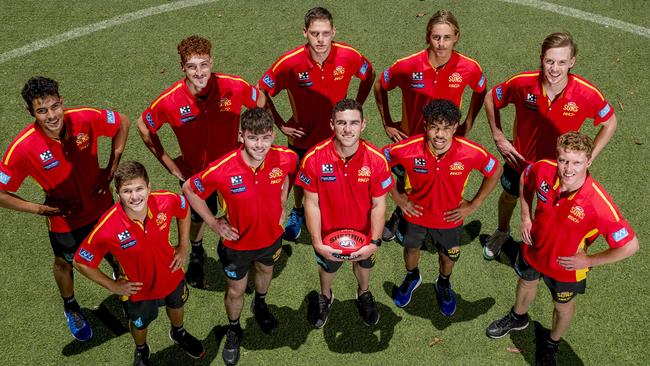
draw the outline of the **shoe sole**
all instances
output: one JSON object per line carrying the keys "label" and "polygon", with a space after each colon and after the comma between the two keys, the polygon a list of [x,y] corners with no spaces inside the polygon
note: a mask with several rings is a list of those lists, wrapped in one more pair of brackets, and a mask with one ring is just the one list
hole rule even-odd
{"label": "shoe sole", "polygon": [[496,259],[494,258],[500,254],[500,251],[495,253],[491,256],[488,255],[486,251],[487,250],[487,246],[484,246],[482,251],[483,257],[486,260],[490,261]]}
{"label": "shoe sole", "polygon": [[[295,237],[292,238],[286,235],[286,232],[285,233],[283,236],[284,239],[290,241],[294,241],[294,242],[298,239],[300,235],[302,230],[300,229],[295,236]],[[284,230],[286,231],[286,229]]]}
{"label": "shoe sole", "polygon": [[422,277],[420,277],[417,284],[416,285],[411,292],[411,296],[409,298],[407,302],[400,306],[400,305],[396,303],[394,299],[393,298],[394,303],[397,307],[402,308],[406,307],[411,301],[413,296],[413,294],[417,288],[419,288],[422,282]]}
{"label": "shoe sole", "polygon": [[[90,340],[93,336],[94,334],[92,329],[90,326],[90,334],[88,338],[86,339],[79,338],[76,336],[70,331],[71,334],[75,340],[82,342],[86,342]],[[65,314],[65,310],[64,312],[64,316],[66,319],[66,324],[67,322],[67,317]],[[69,327],[68,328],[69,330]]]}
{"label": "shoe sole", "polygon": [[[315,329],[322,329],[325,325],[327,322],[329,318],[329,312],[328,310],[328,314],[324,321],[322,325],[318,326],[310,322]],[[331,312],[331,308],[334,299],[333,292],[331,292],[330,306],[330,310]]]}
{"label": "shoe sole", "polygon": [[504,337],[510,333],[510,331],[516,330],[515,331],[526,329],[529,325],[529,322],[524,325],[524,326],[512,328],[510,329],[502,335],[498,336],[488,334],[487,329],[486,331],[486,335],[488,338],[495,339],[499,339]]}
{"label": "shoe sole", "polygon": [[368,327],[372,327],[378,324],[378,323],[380,319],[380,315],[378,312],[378,316],[377,319],[374,324],[371,323],[367,323],[362,317],[362,322]]}
{"label": "shoe sole", "polygon": [[179,344],[173,337],[172,338],[171,331],[168,335],[172,342],[179,346],[186,354],[190,357],[194,359],[202,359],[205,355],[205,350],[198,356],[193,355],[188,352],[181,347],[180,346],[180,342]]}

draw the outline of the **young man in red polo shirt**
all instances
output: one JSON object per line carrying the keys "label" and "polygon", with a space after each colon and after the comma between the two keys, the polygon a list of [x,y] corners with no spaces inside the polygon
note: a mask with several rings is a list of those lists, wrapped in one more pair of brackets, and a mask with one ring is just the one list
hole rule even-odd
{"label": "young man in red polo shirt", "polygon": [[[305,14],[303,34],[308,44],[299,46],[283,54],[262,77],[259,82],[260,89],[267,95],[267,105],[272,112],[277,126],[288,139],[288,146],[302,159],[307,151],[318,143],[332,135],[329,123],[329,118],[333,105],[347,96],[349,85],[353,75],[360,79],[359,87],[355,98],[359,103],[363,104],[371,90],[375,74],[371,62],[350,45],[332,41],[336,33],[331,13],[324,8],[314,7]],[[294,241],[300,234],[304,218],[304,210],[302,204],[304,193],[302,187],[296,186],[294,190],[294,207],[289,216],[285,231],[285,239]],[[277,111],[271,99],[283,90],[287,90],[293,116],[285,121]]]}
{"label": "young man in red polo shirt", "polygon": [[[183,187],[190,203],[211,229],[222,238],[217,249],[227,280],[227,288],[224,301],[229,323],[222,355],[226,364],[233,365],[238,362],[240,354],[240,344],[243,334],[240,324],[240,316],[243,306],[249,271],[254,264],[255,297],[251,304],[251,308],[260,327],[267,334],[274,333],[278,326],[277,320],[269,311],[265,298],[272,279],[274,262],[280,257],[285,212],[283,208],[292,181],[298,168],[297,154],[289,149],[273,145],[274,138],[273,119],[269,112],[260,108],[243,112],[241,119],[241,136],[243,147],[233,151],[209,165],[205,170],[191,177]],[[227,211],[225,217],[215,218],[204,200],[216,191],[225,204]]]}
{"label": "young man in red polo shirt", "polygon": [[[27,81],[22,92],[28,111],[35,121],[18,134],[9,146],[0,164],[0,206],[14,210],[47,216],[49,238],[54,254],[53,274],[64,303],[64,312],[70,332],[77,340],[86,341],[92,337],[92,330],[82,314],[74,295],[72,260],[76,250],[105,210],[112,205],[113,199],[108,187],[119,162],[126,142],[130,122],[126,116],[117,112],[86,107],[64,109],[63,100],[58,91],[58,82],[42,77],[34,77]],[[28,175],[32,177],[45,192],[45,202],[41,204],[27,201],[14,194]],[[98,139],[103,136],[113,139],[106,168],[100,168],[98,161]]]}
{"label": "young man in red polo shirt", "polygon": [[[424,133],[425,121],[422,108],[434,99],[440,98],[450,100],[461,109],[464,90],[469,86],[473,92],[464,123],[458,126],[457,135],[467,136],[482,105],[486,92],[486,78],[478,62],[454,50],[460,38],[460,29],[457,19],[450,11],[441,10],[432,15],[427,25],[425,41],[429,45],[426,49],[398,60],[384,71],[374,84],[374,94],[386,134],[395,143],[411,136]],[[402,114],[401,121],[394,121],[389,110],[388,91],[400,87],[402,98]],[[403,213],[398,207],[393,213],[384,230],[383,240],[392,240]],[[397,185],[403,193],[403,170],[399,167],[394,167],[393,171],[398,176]]]}
{"label": "young man in red polo shirt", "polygon": [[[148,326],[157,317],[158,307],[164,304],[171,323],[169,337],[193,358],[201,358],[205,353],[201,342],[183,328],[184,305],[189,295],[184,276],[183,267],[189,251],[189,222],[187,202],[183,196],[167,191],[152,191],[147,172],[141,163],[130,161],[120,165],[115,174],[115,185],[120,201],[107,211],[79,248],[74,259],[74,265],[82,274],[117,295],[129,297],[126,308],[128,313],[130,330],[135,342],[134,365],[148,365],[150,352],[146,342]],[[124,278],[112,279],[98,269],[99,262],[106,253],[112,253],[119,261],[124,273]],[[173,246],[168,239],[173,217],[177,218],[178,232],[178,246]]]}
{"label": "young man in red polo shirt", "polygon": [[[180,57],[181,69],[186,75],[162,93],[142,114],[138,121],[138,129],[143,140],[148,148],[171,174],[177,177],[182,185],[186,179],[204,169],[212,162],[238,146],[239,117],[242,107],[251,108],[264,105],[264,98],[257,89],[238,76],[212,72],[211,41],[198,36],[190,36],[180,42],[177,47]],[[203,219],[192,210],[190,236],[192,247],[187,275],[190,285],[202,288],[206,286],[203,269],[205,253],[202,245],[203,231]],[[173,159],[166,152],[156,132],[165,124],[169,124],[177,139],[182,154]],[[217,198],[215,194],[207,200],[213,215],[218,212]]]}
{"label": "young man in red polo shirt", "polygon": [[[553,159],[555,155],[554,146],[558,137],[565,132],[579,130],[586,119],[593,119],[595,125],[601,126],[596,136],[593,154],[594,159],[602,151],[615,132],[617,123],[613,108],[598,89],[581,77],[570,72],[576,61],[577,47],[571,35],[567,32],[549,34],[542,43],[540,58],[540,70],[521,73],[494,87],[489,95],[485,96],[485,109],[495,143],[505,162],[501,183],[503,189],[498,206],[498,227],[483,247],[483,256],[490,261],[499,253],[503,244],[510,239],[510,221],[519,193],[519,178],[522,171],[527,165],[542,159]],[[515,119],[513,129],[514,141],[509,140],[502,130],[499,110],[513,103],[515,107]]]}
{"label": "young man in red polo shirt", "polygon": [[[528,310],[536,296],[539,278],[543,278],[552,295],[554,307],[551,330],[547,339],[538,340],[536,357],[539,365],[556,365],[559,341],[568,328],[574,316],[576,304],[574,299],[577,294],[585,292],[587,272],[593,267],[620,261],[633,255],[639,248],[638,239],[607,192],[588,172],[596,145],[588,136],[575,132],[567,132],[557,140],[557,160],[541,160],[527,167],[522,175],[520,184],[521,232],[523,242],[515,263],[515,270],[519,277],[515,303],[511,310],[505,317],[490,324],[485,332],[489,338],[502,338],[511,330],[519,330],[528,327]],[[587,254],[587,250],[601,234],[610,248],[593,254]],[[534,197],[536,205],[534,216],[532,210]]]}
{"label": "young man in red polo shirt", "polygon": [[342,260],[335,255],[341,252],[323,244],[322,239],[333,231],[341,229],[354,229],[369,236],[370,244],[351,254],[354,258],[352,268],[358,283],[356,304],[363,321],[369,326],[377,324],[379,316],[374,298],[369,289],[370,272],[376,261],[376,252],[381,242],[380,238],[384,223],[386,202],[384,197],[393,185],[392,177],[386,160],[376,148],[361,138],[361,134],[366,125],[361,104],[355,100],[343,99],[334,106],[330,124],[335,136],[318,144],[307,153],[302,161],[299,176],[295,183],[305,188],[305,209],[307,224],[319,267],[320,293],[317,304],[311,304],[308,316],[312,325],[317,328],[322,328],[327,321],[333,298],[331,287]]}
{"label": "young man in red polo shirt", "polygon": [[[420,134],[388,146],[383,149],[386,158],[391,166],[401,165],[404,170],[405,181],[408,182],[405,193],[400,193],[395,187],[390,191],[390,195],[404,214],[405,225],[398,229],[397,235],[400,243],[404,246],[404,256],[407,274],[401,285],[393,290],[392,296],[395,304],[400,307],[404,307],[410,302],[413,292],[423,282],[418,267],[420,256],[420,250],[428,234],[438,248],[439,262],[439,275],[435,285],[439,306],[443,315],[452,316],[456,309],[455,296],[450,284],[450,277],[455,263],[460,257],[460,239],[464,219],[477,210],[498,182],[502,169],[497,160],[481,146],[469,140],[454,136],[461,118],[461,112],[453,102],[443,99],[435,99],[423,108],[425,134]],[[470,172],[475,169],[479,170],[484,176],[481,186],[471,200],[465,200],[463,194]]]}

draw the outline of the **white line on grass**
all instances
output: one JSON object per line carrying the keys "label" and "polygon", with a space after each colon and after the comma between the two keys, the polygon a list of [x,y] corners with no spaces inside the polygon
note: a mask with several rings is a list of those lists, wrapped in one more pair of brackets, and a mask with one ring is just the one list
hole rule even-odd
{"label": "white line on grass", "polygon": [[617,28],[626,32],[638,35],[643,37],[650,38],[650,29],[640,26],[622,21],[568,7],[537,0],[498,0],[502,2],[510,3],[527,6],[547,11],[588,21],[609,27]]}
{"label": "white line on grass", "polygon": [[52,36],[0,54],[0,64],[21,56],[49,47],[102,30],[115,26],[154,15],[173,11],[216,1],[217,0],[183,0],[152,7],[129,13],[120,15],[109,19],[85,26],[76,28],[64,33]]}

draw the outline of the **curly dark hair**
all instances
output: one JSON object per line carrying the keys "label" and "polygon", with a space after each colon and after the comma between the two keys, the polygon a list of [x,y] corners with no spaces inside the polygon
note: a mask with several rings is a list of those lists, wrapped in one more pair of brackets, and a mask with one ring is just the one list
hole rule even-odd
{"label": "curly dark hair", "polygon": [[32,104],[35,99],[44,98],[48,96],[54,96],[58,98],[60,97],[58,88],[58,84],[55,80],[40,76],[29,78],[23,88],[21,94],[26,103],[29,112],[33,114],[33,108]]}
{"label": "curly dark hair", "polygon": [[460,122],[461,112],[457,105],[447,99],[434,99],[423,107],[424,118],[427,125],[437,124],[441,123],[445,125],[453,125]]}

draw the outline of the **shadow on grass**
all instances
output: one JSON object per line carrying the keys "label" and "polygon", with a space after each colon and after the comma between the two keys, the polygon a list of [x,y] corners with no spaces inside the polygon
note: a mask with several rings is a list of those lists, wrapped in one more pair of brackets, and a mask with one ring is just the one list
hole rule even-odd
{"label": "shadow on grass", "polygon": [[[504,243],[499,254],[495,257],[494,262],[503,264],[508,266],[513,267],[517,254],[520,249],[520,242],[516,241],[515,242],[512,238]],[[484,234],[479,235],[479,240],[481,244],[481,248],[484,246],[490,235]]]}
{"label": "shadow on grass", "polygon": [[122,307],[117,296],[111,295],[104,300],[97,308],[92,310],[86,308],[82,309],[93,330],[93,336],[88,342],[82,342],[73,340],[62,348],[62,353],[65,357],[79,354],[98,346],[112,339],[120,336],[129,332],[128,327],[128,321],[124,315]]}
{"label": "shadow on grass", "polygon": [[[391,308],[381,303],[376,303],[380,317],[377,326],[366,326],[360,317],[354,300],[339,301],[335,298],[330,311],[329,318],[322,330],[324,338],[330,351],[338,353],[373,353],[382,351],[387,349],[393,336],[395,327],[402,318],[396,314]],[[306,298],[308,308],[317,307],[318,295],[316,291],[311,291]],[[306,314],[303,313],[303,321],[310,329],[311,326],[306,319]]]}
{"label": "shadow on grass", "polygon": [[150,359],[152,365],[210,365],[215,359],[217,357],[220,345],[225,336],[227,327],[215,326],[202,342],[206,353],[203,359],[193,359],[186,354],[178,345],[176,345],[169,339],[170,346],[162,350],[156,352],[153,349]]}
{"label": "shadow on grass", "polygon": [[[400,309],[411,315],[431,320],[433,326],[439,330],[443,330],[454,323],[464,322],[473,320],[486,313],[495,303],[494,297],[488,297],[474,301],[468,301],[463,299],[462,295],[456,292],[457,311],[450,317],[443,316],[440,311],[437,302],[434,283],[423,283],[415,292],[411,301],[405,308]],[[384,282],[383,287],[385,292],[391,297],[395,284],[391,282]],[[395,305],[391,303],[392,307],[398,309]]]}
{"label": "shadow on grass", "polygon": [[[531,326],[524,330],[520,331],[513,331],[510,333],[510,337],[514,345],[519,349],[526,362],[531,365],[535,365],[536,340],[545,340],[550,331],[544,327],[537,321],[533,321]],[[583,362],[568,343],[563,338],[560,342],[560,352],[558,358],[558,364],[563,365],[568,365],[581,366],[585,364]]]}

